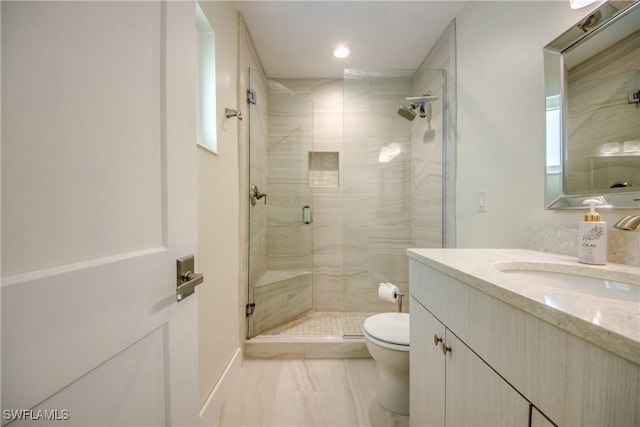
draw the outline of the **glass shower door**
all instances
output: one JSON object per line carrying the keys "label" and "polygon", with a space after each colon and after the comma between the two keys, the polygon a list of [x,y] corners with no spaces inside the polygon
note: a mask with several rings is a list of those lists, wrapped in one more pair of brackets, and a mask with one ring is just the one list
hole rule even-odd
{"label": "glass shower door", "polygon": [[313,308],[312,287],[312,225],[313,215],[310,189],[308,185],[308,161],[313,139],[313,105],[311,101],[293,92],[282,85],[264,78],[257,70],[249,69],[249,172],[250,194],[249,254],[248,313],[248,338],[260,334],[297,317]]}

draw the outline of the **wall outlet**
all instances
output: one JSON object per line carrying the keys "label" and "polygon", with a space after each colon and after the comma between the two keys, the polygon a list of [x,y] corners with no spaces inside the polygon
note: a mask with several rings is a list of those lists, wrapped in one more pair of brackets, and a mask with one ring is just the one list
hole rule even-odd
{"label": "wall outlet", "polygon": [[480,212],[487,212],[487,190],[479,190],[477,193],[477,211]]}

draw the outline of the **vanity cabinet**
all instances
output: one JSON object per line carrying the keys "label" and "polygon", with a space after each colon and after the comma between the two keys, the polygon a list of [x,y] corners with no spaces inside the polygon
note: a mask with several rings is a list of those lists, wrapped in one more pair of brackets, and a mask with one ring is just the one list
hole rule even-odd
{"label": "vanity cabinet", "polygon": [[[453,272],[449,275],[417,260],[410,259],[411,370],[410,421],[413,426],[448,425],[527,425],[545,427],[556,425],[609,426],[640,426],[640,366],[534,316],[515,306],[487,294],[484,290],[490,284]],[[441,344],[434,346],[434,335],[441,338],[450,351],[443,355]]]}
{"label": "vanity cabinet", "polygon": [[424,307],[412,297],[411,302],[411,337],[410,370],[411,374],[410,405],[410,422],[412,426],[466,426],[470,425],[505,426],[529,426],[529,403],[520,394],[501,378],[483,361]]}

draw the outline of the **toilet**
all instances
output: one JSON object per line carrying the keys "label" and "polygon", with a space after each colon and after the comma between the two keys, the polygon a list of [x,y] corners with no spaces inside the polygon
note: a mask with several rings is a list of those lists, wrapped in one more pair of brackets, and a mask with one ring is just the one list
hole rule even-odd
{"label": "toilet", "polygon": [[367,348],[372,357],[376,361],[378,368],[378,381],[377,400],[385,408],[397,414],[409,415],[409,313],[381,313],[368,317],[363,324],[364,335]]}

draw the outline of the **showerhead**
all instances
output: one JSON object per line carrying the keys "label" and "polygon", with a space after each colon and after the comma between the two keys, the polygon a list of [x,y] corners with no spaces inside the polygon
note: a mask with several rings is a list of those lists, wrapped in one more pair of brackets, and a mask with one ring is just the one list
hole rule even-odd
{"label": "showerhead", "polygon": [[416,107],[416,105],[412,103],[408,106],[402,106],[398,109],[397,113],[402,117],[410,121],[414,120],[416,116],[416,112],[414,111]]}

